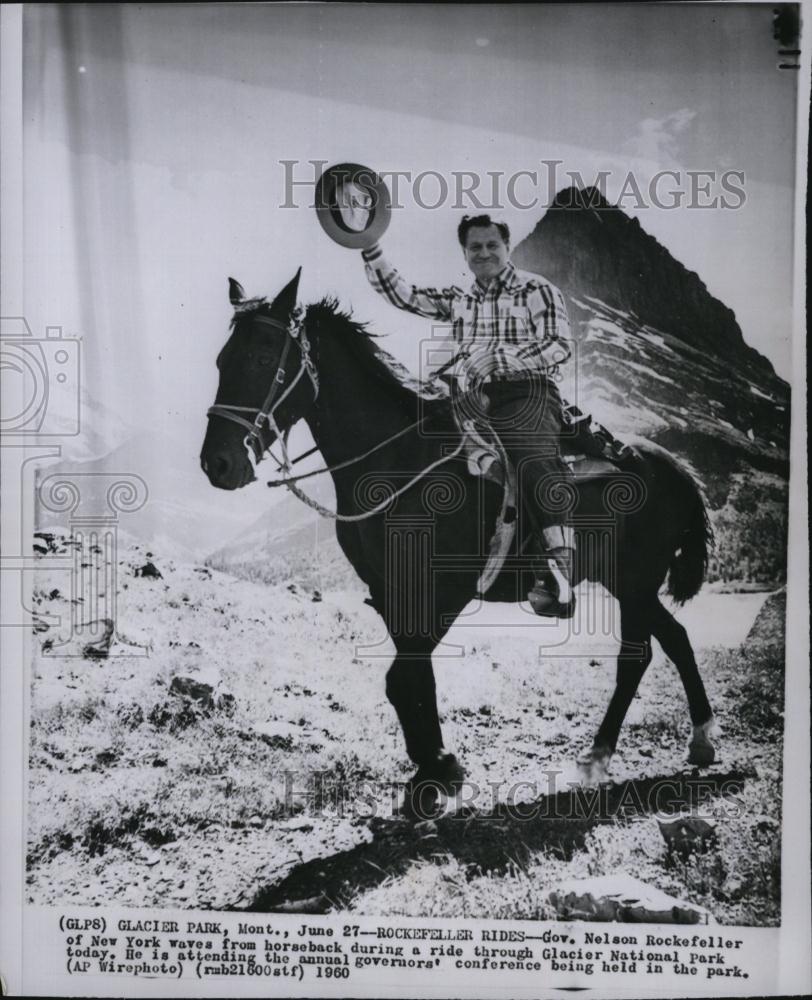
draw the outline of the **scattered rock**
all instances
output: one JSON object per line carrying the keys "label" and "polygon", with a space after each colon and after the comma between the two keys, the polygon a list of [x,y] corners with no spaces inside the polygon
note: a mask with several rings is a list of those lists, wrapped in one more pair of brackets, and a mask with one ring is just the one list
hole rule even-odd
{"label": "scattered rock", "polygon": [[229,692],[221,691],[215,695],[215,707],[218,711],[228,715],[232,715],[236,708],[236,699],[234,695]]}
{"label": "scattered rock", "polygon": [[762,814],[756,818],[755,826],[758,831],[762,833],[780,832],[780,822],[775,818],[765,814]]}
{"label": "scattered rock", "polygon": [[292,749],[294,741],[300,741],[303,735],[301,728],[285,722],[271,721],[256,725],[253,731],[263,742],[270,746],[281,749],[288,750]]}
{"label": "scattered rock", "polygon": [[148,716],[149,721],[157,730],[166,728],[173,733],[184,730],[197,724],[202,712],[201,708],[195,703],[186,699],[177,699],[172,703],[158,703],[153,707]]}
{"label": "scattered rock", "polygon": [[33,546],[34,551],[39,554],[45,554],[58,552],[60,547],[55,535],[47,532],[35,532]]}
{"label": "scattered rock", "polygon": [[307,832],[313,830],[313,825],[311,821],[303,817],[294,817],[287,820],[282,821],[277,824],[275,828],[286,831],[294,831]]}
{"label": "scattered rock", "polygon": [[547,899],[561,920],[613,921],[637,923],[694,924],[716,923],[707,910],[692,903],[672,897],[658,889],[628,875],[620,874],[568,881],[549,892]]}
{"label": "scattered rock", "polygon": [[176,675],[172,679],[170,685],[170,693],[186,697],[199,703],[204,707],[210,709],[214,707],[214,691],[219,679],[212,681],[210,677],[201,675],[191,676]]}
{"label": "scattered rock", "polygon": [[170,827],[163,829],[155,826],[144,829],[141,835],[145,843],[154,848],[161,847],[166,844],[171,843],[177,840],[177,836],[174,830]]}
{"label": "scattered rock", "polygon": [[163,578],[161,573],[150,559],[143,566],[135,569],[134,576],[139,577],[161,579]]}
{"label": "scattered rock", "polygon": [[686,859],[693,852],[701,853],[716,845],[718,839],[715,824],[697,816],[689,814],[667,819],[657,819],[660,830],[669,850]]}
{"label": "scattered rock", "polygon": [[114,634],[114,623],[112,619],[106,618],[89,622],[82,627],[92,633],[102,630],[102,635],[83,646],[82,654],[85,658],[94,659],[104,659],[108,657]]}
{"label": "scattered rock", "polygon": [[323,600],[321,592],[318,590],[314,590],[312,598],[312,602],[317,603]]}
{"label": "scattered rock", "polygon": [[144,722],[144,712],[142,707],[136,702],[120,705],[116,711],[116,715],[121,725],[131,730],[138,728]]}
{"label": "scattered rock", "polygon": [[177,674],[172,679],[170,686],[170,694],[186,698],[198,704],[207,712],[217,710],[229,714],[233,711],[236,705],[235,697],[223,688],[222,680],[217,672],[213,670],[205,670],[194,674],[186,675]]}

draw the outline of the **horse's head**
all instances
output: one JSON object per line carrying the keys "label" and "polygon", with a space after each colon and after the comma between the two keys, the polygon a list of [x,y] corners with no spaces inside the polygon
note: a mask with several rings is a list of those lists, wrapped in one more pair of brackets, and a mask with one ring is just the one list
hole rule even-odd
{"label": "horse's head", "polygon": [[218,356],[219,383],[214,405],[209,409],[207,430],[201,453],[201,466],[213,485],[225,489],[241,488],[255,479],[251,457],[257,462],[278,437],[305,415],[317,392],[317,378],[310,355],[310,347],[296,302],[300,271],[271,303],[264,299],[247,299],[239,282],[229,278],[229,296],[235,310],[229,339]]}

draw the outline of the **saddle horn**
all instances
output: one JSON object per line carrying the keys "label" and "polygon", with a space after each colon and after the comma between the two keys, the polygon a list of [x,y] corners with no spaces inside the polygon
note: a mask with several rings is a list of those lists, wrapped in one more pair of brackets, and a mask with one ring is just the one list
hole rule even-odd
{"label": "saddle horn", "polygon": [[245,292],[241,284],[235,279],[229,276],[229,298],[232,305],[237,305],[245,299]]}

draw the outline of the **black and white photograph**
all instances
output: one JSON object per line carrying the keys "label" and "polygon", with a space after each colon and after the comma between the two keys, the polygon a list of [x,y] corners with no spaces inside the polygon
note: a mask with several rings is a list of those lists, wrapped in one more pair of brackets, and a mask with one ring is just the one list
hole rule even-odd
{"label": "black and white photograph", "polygon": [[807,3],[215,4],[28,4],[3,6],[2,322],[3,662],[2,991],[11,996],[552,996],[564,988],[627,996],[805,995],[810,989],[808,562],[806,503],[805,218],[809,75]]}

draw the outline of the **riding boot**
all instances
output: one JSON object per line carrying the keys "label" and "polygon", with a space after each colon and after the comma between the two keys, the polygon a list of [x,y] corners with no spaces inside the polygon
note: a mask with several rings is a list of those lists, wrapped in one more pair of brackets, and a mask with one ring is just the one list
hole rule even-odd
{"label": "riding boot", "polygon": [[[575,597],[572,586],[574,575],[574,560],[575,554],[573,533],[571,527],[558,527],[544,530],[541,547],[543,554],[533,562],[533,569],[536,580],[532,589],[528,594],[528,600],[534,612],[537,616],[568,618],[573,616],[575,608]],[[550,546],[550,540],[558,543]]]}

